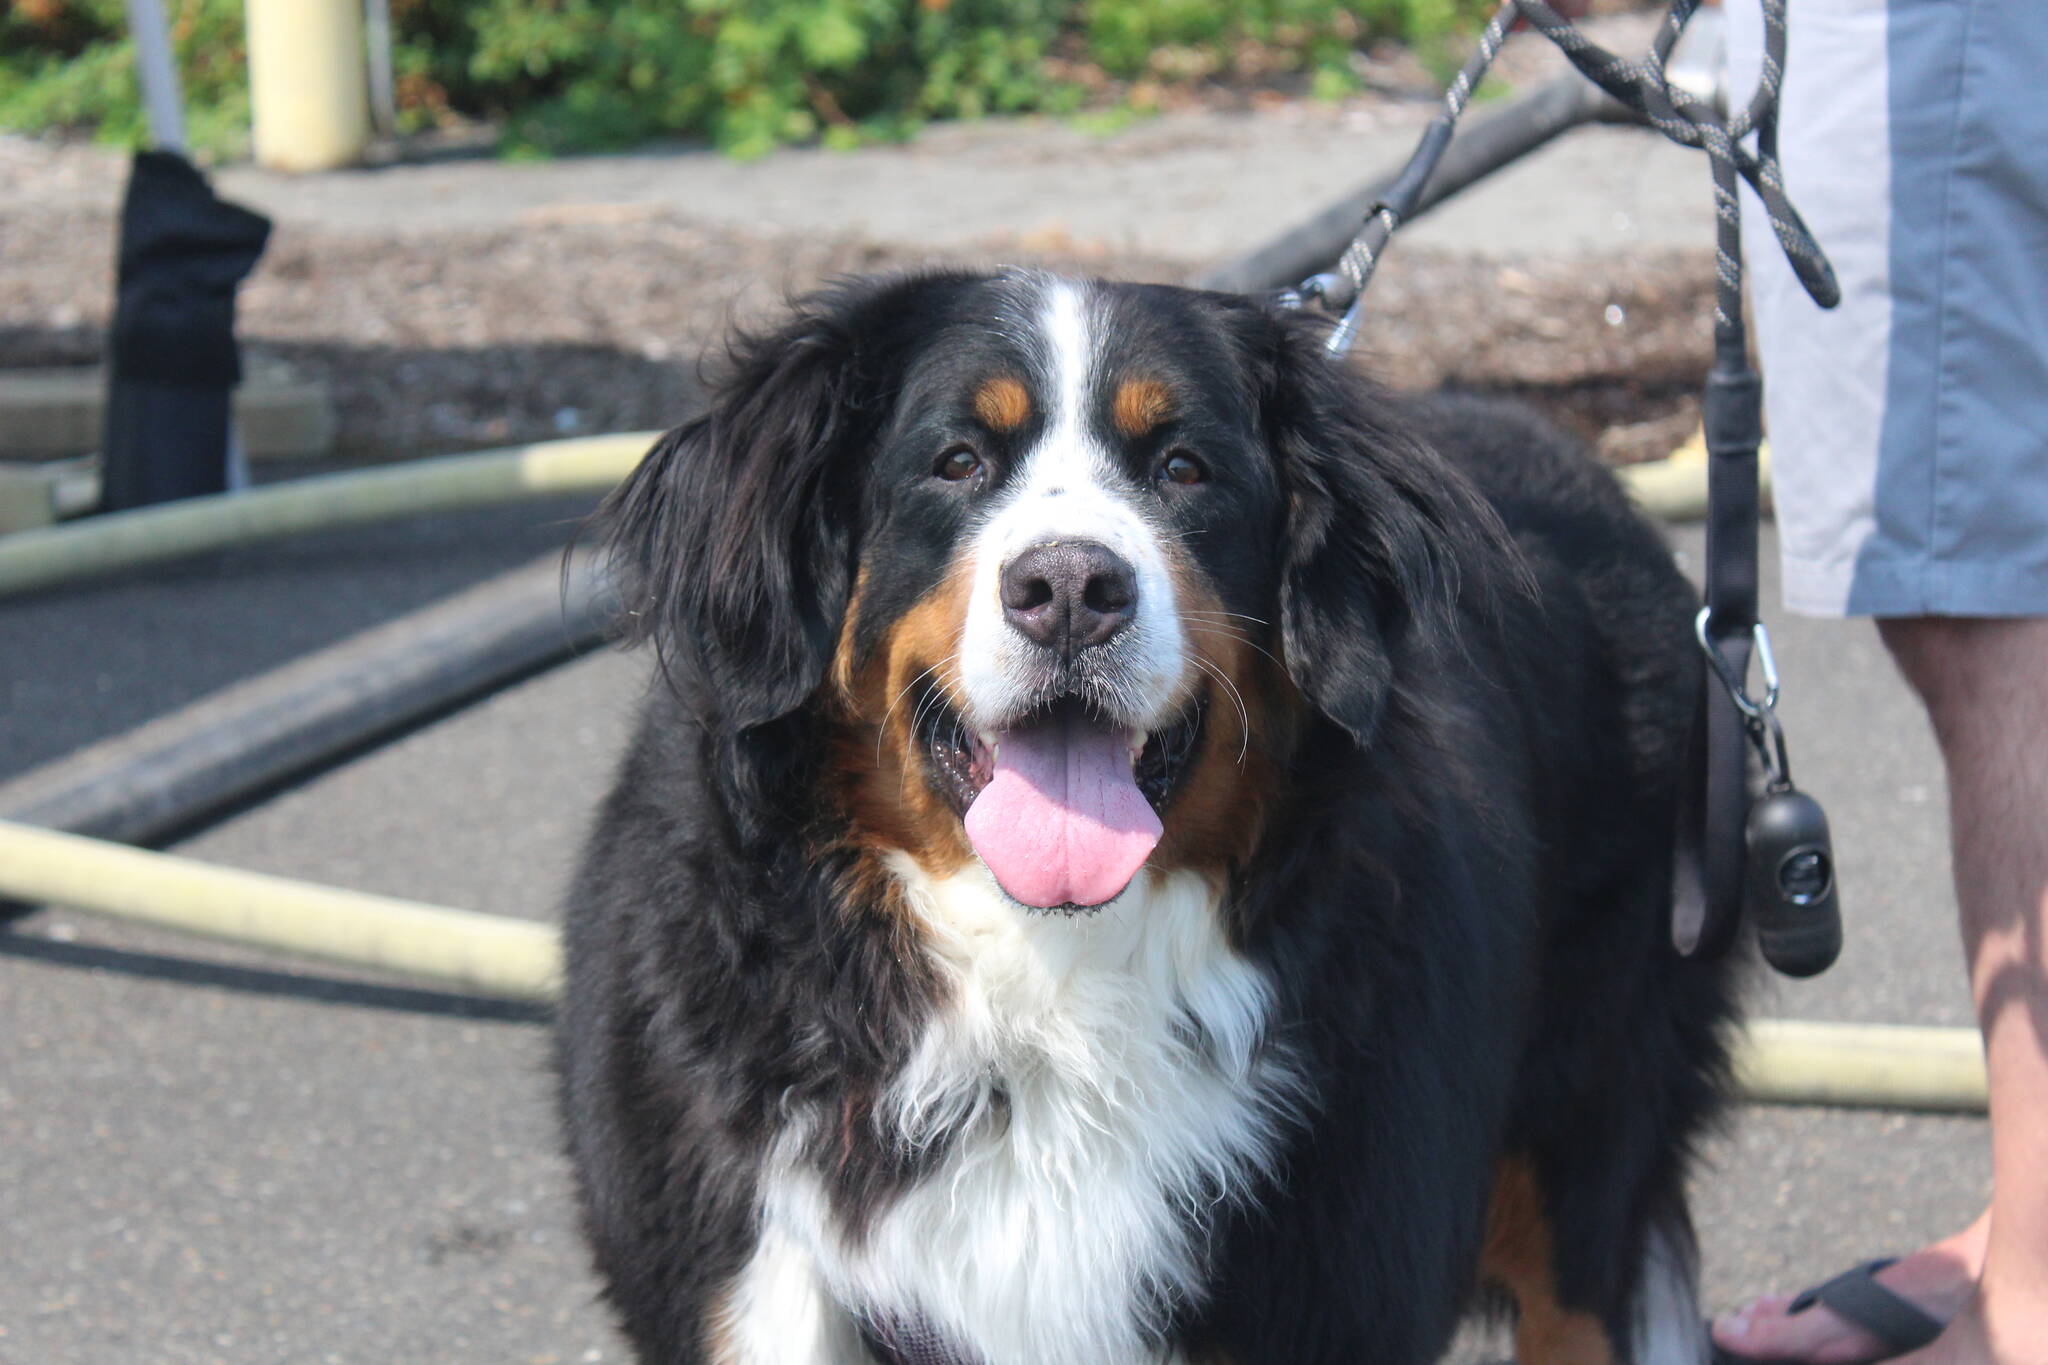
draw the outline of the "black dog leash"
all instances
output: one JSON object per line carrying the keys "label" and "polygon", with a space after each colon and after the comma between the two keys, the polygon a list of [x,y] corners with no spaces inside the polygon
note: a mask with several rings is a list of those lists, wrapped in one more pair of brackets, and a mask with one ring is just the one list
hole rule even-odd
{"label": "black dog leash", "polygon": [[[1807,977],[1825,969],[1840,952],[1841,930],[1828,825],[1819,804],[1792,784],[1784,729],[1776,713],[1780,686],[1757,602],[1758,449],[1761,442],[1761,380],[1748,361],[1742,306],[1739,184],[1746,179],[1764,204],[1774,234],[1806,292],[1824,309],[1841,297],[1830,264],[1786,195],[1776,149],[1776,115],[1785,57],[1785,0],[1762,0],[1766,49],[1757,89],[1731,117],[1671,82],[1665,66],[1701,0],[1674,0],[1645,60],[1631,63],[1592,42],[1545,0],[1502,0],[1408,162],[1331,272],[1318,274],[1278,298],[1289,307],[1312,301],[1341,316],[1326,345],[1334,356],[1347,353],[1359,333],[1364,291],[1393,232],[1410,216],[1476,88],[1516,23],[1525,20],[1555,43],[1581,73],[1674,142],[1706,151],[1712,170],[1717,224],[1715,356],[1702,401],[1710,488],[1703,606],[1695,631],[1719,687],[1707,685],[1694,746],[1702,771],[1699,789],[1688,792],[1679,847],[1698,861],[1697,876],[1680,876],[1672,940],[1686,956],[1715,956],[1728,950],[1747,900],[1765,958],[1782,973]],[[1763,663],[1765,693],[1754,699],[1746,691],[1752,653]],[[1763,794],[1751,801],[1749,756],[1754,751],[1766,776]],[[1756,152],[1741,145],[1753,132]]]}

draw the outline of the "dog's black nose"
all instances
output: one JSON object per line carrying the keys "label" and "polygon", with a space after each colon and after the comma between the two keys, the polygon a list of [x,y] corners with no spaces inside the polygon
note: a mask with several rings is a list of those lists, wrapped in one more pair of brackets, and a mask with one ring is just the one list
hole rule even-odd
{"label": "dog's black nose", "polygon": [[1070,658],[1081,649],[1108,641],[1135,617],[1138,596],[1135,570],[1122,558],[1101,544],[1085,541],[1044,543],[1021,552],[1004,568],[1001,578],[1001,597],[1007,619],[1027,637]]}

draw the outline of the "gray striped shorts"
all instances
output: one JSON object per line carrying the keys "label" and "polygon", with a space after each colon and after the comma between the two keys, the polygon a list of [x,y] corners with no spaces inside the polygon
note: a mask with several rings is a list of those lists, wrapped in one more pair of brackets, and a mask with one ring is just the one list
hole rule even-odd
{"label": "gray striped shorts", "polygon": [[[1744,202],[1745,247],[1767,403],[1786,608],[1811,615],[2048,615],[2048,0],[1791,0],[1780,144],[1789,193],[1836,267],[1845,298],[1832,313],[1814,307],[1791,274],[1753,195]],[[1731,72],[1738,101],[1750,91],[1761,50],[1761,23],[1755,0],[1728,0]]]}

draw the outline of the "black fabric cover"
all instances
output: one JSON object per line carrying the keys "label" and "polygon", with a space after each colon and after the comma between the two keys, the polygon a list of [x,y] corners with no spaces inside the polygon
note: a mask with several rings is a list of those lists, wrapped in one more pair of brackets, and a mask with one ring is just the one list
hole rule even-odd
{"label": "black fabric cover", "polygon": [[116,511],[194,496],[224,492],[227,486],[231,388],[223,386],[197,386],[115,378],[110,382],[102,434],[103,468],[101,511]]}
{"label": "black fabric cover", "polygon": [[103,439],[105,470],[104,508],[113,510],[226,488],[229,393],[242,376],[234,331],[235,290],[260,259],[271,225],[262,215],[218,199],[199,171],[174,152],[143,151],[135,156],[121,216],[116,299],[109,350],[110,382]]}

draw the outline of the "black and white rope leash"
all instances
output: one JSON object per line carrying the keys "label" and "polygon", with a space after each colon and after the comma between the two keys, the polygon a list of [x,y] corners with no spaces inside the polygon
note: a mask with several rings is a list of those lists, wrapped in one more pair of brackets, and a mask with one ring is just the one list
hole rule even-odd
{"label": "black and white rope leash", "polygon": [[[1333,357],[1347,354],[1362,329],[1364,293],[1394,232],[1410,217],[1481,80],[1518,22],[1525,21],[1555,44],[1581,73],[1671,141],[1705,151],[1710,163],[1716,215],[1715,349],[1703,404],[1709,478],[1705,602],[1695,628],[1715,678],[1701,711],[1702,790],[1692,794],[1679,844],[1699,857],[1698,877],[1681,876],[1673,939],[1690,956],[1725,952],[1747,903],[1766,959],[1788,974],[1806,977],[1825,969],[1840,951],[1841,931],[1826,819],[1818,804],[1792,784],[1782,724],[1776,714],[1778,683],[1757,603],[1758,450],[1762,435],[1761,379],[1749,365],[1743,316],[1740,183],[1750,183],[1796,276],[1819,307],[1833,308],[1841,296],[1831,265],[1787,196],[1776,144],[1776,120],[1786,52],[1786,0],[1761,0],[1765,47],[1757,86],[1743,106],[1727,113],[1672,82],[1667,70],[1671,54],[1701,0],[1673,0],[1644,60],[1631,62],[1592,41],[1545,0],[1502,0],[1403,170],[1376,204],[1334,267],[1279,295],[1288,307],[1316,303],[1340,316],[1326,343]],[[1766,692],[1754,700],[1745,689],[1753,651],[1766,662]],[[1753,750],[1767,775],[1763,794],[1752,802],[1748,760]]]}
{"label": "black and white rope leash", "polygon": [[[1504,0],[1483,29],[1474,52],[1446,89],[1442,111],[1432,120],[1402,173],[1373,209],[1332,272],[1316,275],[1282,297],[1289,302],[1314,301],[1343,316],[1327,345],[1334,354],[1347,352],[1359,333],[1362,295],[1392,234],[1410,216],[1476,90],[1518,21],[1526,20],[1559,48],[1580,72],[1670,140],[1706,151],[1712,168],[1716,208],[1716,357],[1729,345],[1742,346],[1739,180],[1748,180],[1762,201],[1776,236],[1803,285],[1821,307],[1833,307],[1840,295],[1831,267],[1786,194],[1776,151],[1776,112],[1784,65],[1786,0],[1762,0],[1766,46],[1758,85],[1746,105],[1729,117],[1669,80],[1665,65],[1701,0],[1674,0],[1644,60],[1630,62],[1589,39],[1545,0]],[[1754,153],[1741,144],[1754,132],[1759,146]]]}

